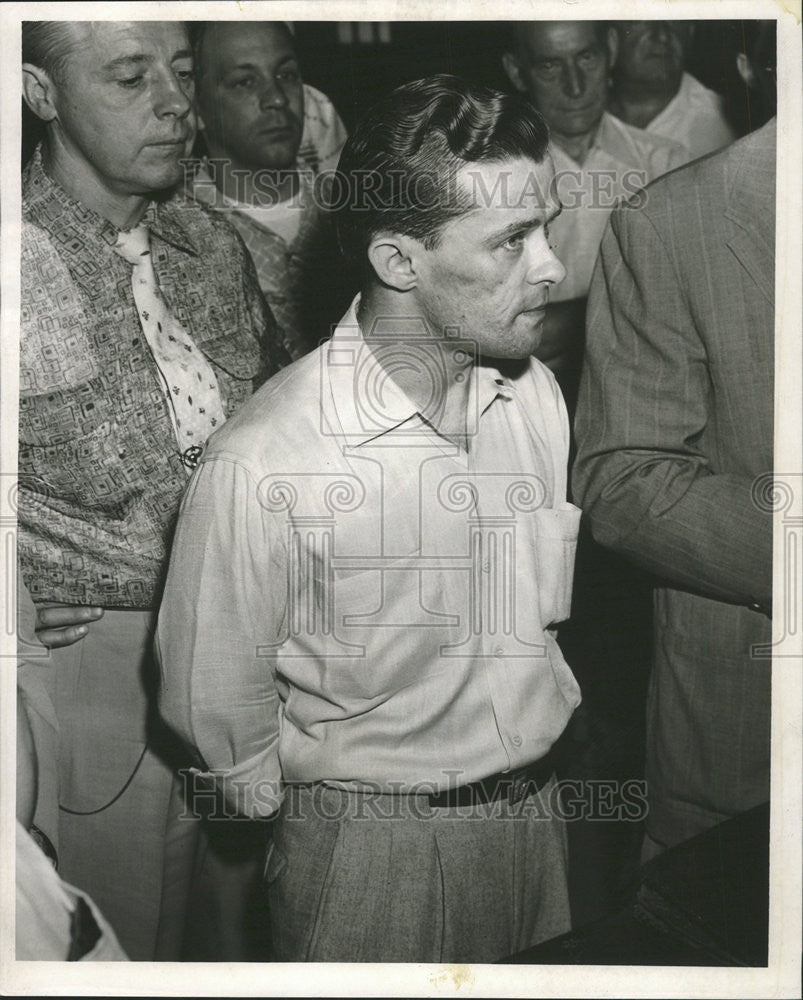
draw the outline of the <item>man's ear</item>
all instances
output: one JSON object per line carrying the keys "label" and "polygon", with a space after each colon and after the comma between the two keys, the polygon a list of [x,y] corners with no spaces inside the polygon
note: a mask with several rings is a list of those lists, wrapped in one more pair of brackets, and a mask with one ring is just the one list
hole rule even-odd
{"label": "man's ear", "polygon": [[618,33],[614,27],[608,27],[606,34],[606,43],[608,55],[608,70],[612,69],[615,65],[618,56],[619,42],[619,38]]}
{"label": "man's ear", "polygon": [[513,53],[507,52],[502,55],[502,61],[503,67],[508,78],[515,89],[523,93],[527,93],[527,88],[519,61]]}
{"label": "man's ear", "polygon": [[744,82],[749,88],[753,89],[756,84],[756,77],[751,63],[748,57],[745,53],[738,53],[736,57],[736,64],[738,73]]}
{"label": "man's ear", "polygon": [[384,284],[401,292],[409,291],[417,285],[417,277],[413,257],[414,241],[409,237],[397,233],[383,232],[375,235],[369,244],[367,254],[372,267],[378,279]]}
{"label": "man's ear", "polygon": [[23,77],[22,85],[24,99],[29,108],[37,117],[46,122],[53,121],[58,115],[55,99],[55,86],[49,76],[42,68],[29,63],[22,63]]}

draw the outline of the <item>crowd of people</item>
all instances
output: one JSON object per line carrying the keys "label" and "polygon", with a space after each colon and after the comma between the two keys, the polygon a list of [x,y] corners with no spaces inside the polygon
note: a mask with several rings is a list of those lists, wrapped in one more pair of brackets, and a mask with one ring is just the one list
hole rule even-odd
{"label": "crowd of people", "polygon": [[[772,515],[755,502],[754,482],[772,470],[775,138],[774,22],[746,22],[731,57],[768,118],[737,141],[721,98],[686,71],[690,22],[529,21],[512,25],[498,60],[510,85],[505,91],[440,72],[381,93],[349,132],[328,96],[303,80],[303,55],[285,22],[24,22],[22,92],[43,133],[23,172],[19,437],[17,953],[18,959],[495,962],[616,908],[643,861],[769,798],[770,661],[753,659],[750,648],[771,638]],[[612,782],[607,808],[568,809],[564,778]]]}

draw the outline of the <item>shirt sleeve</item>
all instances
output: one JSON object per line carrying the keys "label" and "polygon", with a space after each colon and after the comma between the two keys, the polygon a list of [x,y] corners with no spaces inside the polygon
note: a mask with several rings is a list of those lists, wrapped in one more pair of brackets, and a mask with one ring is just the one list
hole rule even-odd
{"label": "shirt sleeve", "polygon": [[233,811],[256,818],[271,816],[279,807],[282,797],[278,744],[280,704],[275,681],[275,650],[283,628],[286,604],[285,538],[261,502],[257,478],[243,465],[218,455],[200,465],[189,484],[180,512],[157,628],[156,651],[161,668],[160,709],[165,719],[196,752],[199,778],[211,778]]}
{"label": "shirt sleeve", "polygon": [[587,349],[575,427],[578,453],[573,473],[574,496],[589,516],[594,537],[675,585],[732,603],[770,607],[772,584],[772,521],[753,501],[750,477],[713,470],[711,460],[716,421],[706,352],[674,265],[659,234],[645,212],[626,207],[614,214],[604,237],[590,293],[587,329]]}

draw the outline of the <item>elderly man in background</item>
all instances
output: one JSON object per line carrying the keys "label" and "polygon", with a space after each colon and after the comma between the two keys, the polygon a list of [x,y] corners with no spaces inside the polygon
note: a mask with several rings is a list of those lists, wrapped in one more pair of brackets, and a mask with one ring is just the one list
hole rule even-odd
{"label": "elderly man in background", "polygon": [[239,231],[256,265],[260,286],[282,330],[287,351],[296,360],[329,335],[355,290],[338,255],[326,210],[329,176],[336,166],[347,133],[332,103],[316,89],[303,82],[294,39],[285,22],[203,22],[194,27],[199,124],[207,152],[188,188],[194,198],[227,217]]}
{"label": "elderly man in background", "polygon": [[[24,172],[22,210],[19,456],[19,553],[21,574],[42,617],[56,604],[60,615],[43,637],[60,647],[26,660],[19,680],[51,703],[40,711],[52,723],[38,752],[42,782],[34,821],[58,850],[61,875],[98,902],[130,958],[179,958],[198,824],[182,817],[184,803],[174,766],[184,758],[153,710],[152,695],[158,677],[151,658],[151,639],[178,503],[207,438],[285,358],[243,242],[225,221],[170,195],[195,136],[192,52],[184,25],[172,22],[30,22],[23,24],[23,93],[28,106],[45,124],[45,139]],[[34,614],[20,606],[20,640],[36,647]]]}
{"label": "elderly man in background", "polygon": [[[586,299],[604,228],[615,203],[684,161],[683,150],[673,142],[624,123],[606,111],[609,75],[617,57],[617,35],[609,23],[586,21],[516,23],[511,51],[503,56],[503,65],[514,87],[527,94],[550,126],[550,151],[556,170],[557,191],[564,210],[550,225],[550,237],[567,269],[567,278],[554,290],[547,310],[544,339],[536,354],[554,370],[572,416],[575,409],[583,355]],[[643,774],[641,720],[649,651],[649,591],[645,580],[621,559],[595,545],[584,523],[579,538],[572,617],[560,627],[561,640],[583,689],[585,698],[572,727],[573,743],[566,745],[565,777],[617,782]],[[638,842],[633,835],[634,825],[597,821],[591,808],[584,821],[569,825],[573,913],[578,923],[596,919],[619,906],[637,858]]]}
{"label": "elderly man in background", "polygon": [[550,224],[550,235],[568,273],[564,282],[554,291],[548,308],[544,338],[536,355],[556,372],[572,413],[582,357],[586,297],[602,234],[609,214],[618,200],[683,162],[682,150],[673,142],[629,126],[607,112],[609,75],[617,57],[617,35],[606,22],[580,21],[534,21],[515,24],[511,50],[503,55],[503,66],[514,88],[528,96],[550,127],[550,154],[555,165],[558,195],[564,211]]}
{"label": "elderly man in background", "polygon": [[682,144],[686,152],[686,161],[695,159],[729,144],[736,137],[725,116],[722,98],[684,70],[694,28],[690,22],[657,20],[653,21],[620,21],[615,24],[619,43],[619,57],[613,72],[613,86],[609,109],[625,122]]}

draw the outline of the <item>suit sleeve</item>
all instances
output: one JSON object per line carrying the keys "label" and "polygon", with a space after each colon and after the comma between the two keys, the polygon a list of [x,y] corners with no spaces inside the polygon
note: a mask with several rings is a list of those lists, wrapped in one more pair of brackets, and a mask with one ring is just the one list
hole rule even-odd
{"label": "suit sleeve", "polygon": [[282,800],[281,771],[278,755],[279,701],[275,679],[275,651],[283,625],[286,605],[285,546],[281,531],[259,500],[259,486],[254,476],[240,463],[218,456],[200,465],[191,480],[181,508],[157,627],[156,650],[161,669],[160,709],[165,719],[195,752],[198,778],[215,782],[233,812],[257,818],[271,816]]}
{"label": "suit sleeve", "polygon": [[751,478],[714,470],[711,457],[715,418],[706,351],[673,261],[647,213],[626,206],[614,214],[604,236],[590,294],[587,327],[587,347],[575,428],[579,451],[573,472],[573,492],[588,516],[594,537],[673,585],[728,602],[769,608],[772,590],[772,521],[753,501]]}

